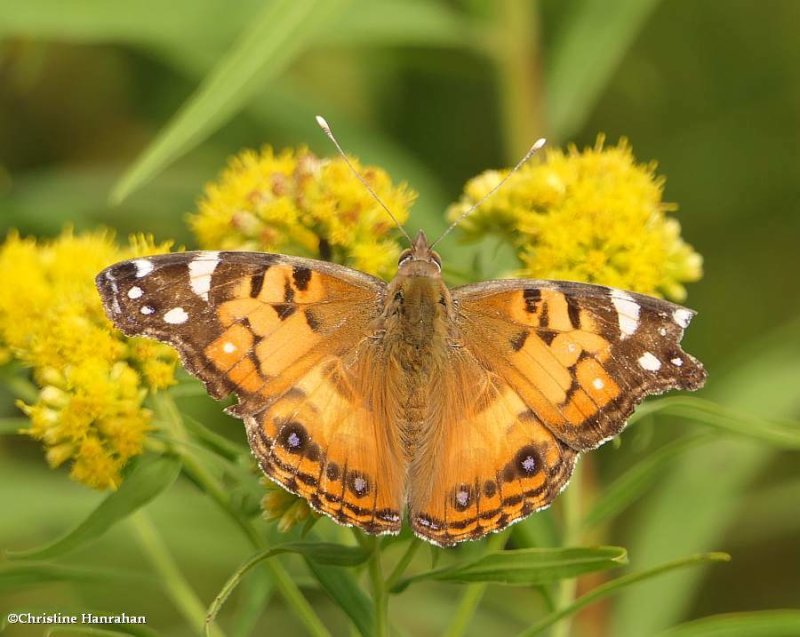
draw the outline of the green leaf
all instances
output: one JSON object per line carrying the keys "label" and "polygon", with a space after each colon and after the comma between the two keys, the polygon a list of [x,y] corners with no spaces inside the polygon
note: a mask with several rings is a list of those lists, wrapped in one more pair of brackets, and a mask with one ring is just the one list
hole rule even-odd
{"label": "green leaf", "polygon": [[542,584],[573,577],[585,573],[615,568],[627,563],[626,549],[619,547],[538,548],[511,550],[491,553],[475,561],[426,572],[406,579],[397,584],[392,592],[399,592],[413,582],[425,580],[447,581],[464,583],[471,582],[490,582],[514,585],[531,585]]}
{"label": "green leaf", "polygon": [[136,459],[118,490],[108,495],[92,513],[73,530],[54,542],[44,546],[23,551],[7,551],[9,559],[30,558],[42,559],[61,556],[82,546],[103,535],[109,528],[152,500],[172,485],[180,472],[181,464],[175,457],[146,455]]}
{"label": "green leaf", "polygon": [[352,574],[342,569],[323,565],[307,559],[307,565],[322,587],[333,600],[350,618],[362,637],[371,637],[374,631],[375,623],[375,609],[369,598],[365,594]]}
{"label": "green leaf", "polygon": [[152,584],[151,580],[119,570],[93,570],[50,563],[28,562],[21,562],[17,563],[6,563],[0,566],[0,591],[16,591],[27,586],[38,586],[45,583],[56,582],[91,582],[100,583],[112,580],[120,580],[129,581],[136,580],[137,584]]}
{"label": "green leaf", "polygon": [[674,463],[676,457],[690,449],[714,440],[711,436],[687,436],[669,444],[648,455],[616,479],[611,485],[603,488],[602,493],[595,502],[591,510],[583,520],[583,526],[588,529],[612,518],[641,497]]}
{"label": "green leaf", "polygon": [[647,570],[626,575],[596,587],[570,604],[549,614],[518,635],[518,637],[530,637],[539,633],[565,617],[572,615],[584,607],[617,593],[631,585],[679,569],[714,562],[726,562],[730,560],[730,556],[724,553],[710,553],[708,554],[698,555],[678,560]]}
{"label": "green leaf", "polygon": [[735,613],[716,615],[678,625],[659,634],[659,637],[795,637],[800,634],[800,610],[769,610],[764,611]]}
{"label": "green leaf", "polygon": [[580,129],[627,51],[660,0],[617,0],[611,4],[594,0],[580,0],[572,3],[573,11],[564,12],[561,30],[547,58],[546,79],[546,107],[552,136],[562,141],[572,136]]}
{"label": "green leaf", "polygon": [[126,172],[113,189],[111,198],[114,203],[119,203],[133,191],[155,176],[160,170],[206,138],[242,108],[257,90],[263,90],[265,84],[277,76],[314,41],[319,28],[331,20],[341,9],[347,0],[274,0],[256,17],[234,45],[204,79],[196,91],[144,152]]}
{"label": "green leaf", "polygon": [[370,554],[360,547],[351,547],[330,543],[304,543],[298,542],[284,544],[256,554],[240,566],[228,580],[213,601],[208,610],[206,622],[207,627],[213,622],[220,610],[231,594],[241,582],[243,577],[257,565],[280,554],[287,553],[294,553],[303,556],[309,564],[317,564],[335,566],[354,566],[364,563]]}
{"label": "green leaf", "polygon": [[463,15],[440,3],[432,3],[428,0],[394,0],[390,1],[362,0],[350,5],[333,27],[320,32],[320,40],[324,45],[337,44],[349,47],[365,45],[386,46],[434,46],[467,47],[475,36],[471,25]]}
{"label": "green leaf", "polygon": [[664,414],[694,420],[725,431],[752,438],[785,449],[800,450],[800,423],[789,421],[772,421],[722,406],[711,401],[689,396],[676,396],[652,401],[639,407],[631,422],[652,414]]}

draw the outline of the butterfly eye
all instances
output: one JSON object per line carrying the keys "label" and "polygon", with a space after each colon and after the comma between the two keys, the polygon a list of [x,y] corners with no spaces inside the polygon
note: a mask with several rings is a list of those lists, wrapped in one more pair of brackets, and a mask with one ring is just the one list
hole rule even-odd
{"label": "butterfly eye", "polygon": [[412,250],[408,249],[405,249],[401,254],[398,260],[398,266],[400,266],[411,259],[412,257]]}
{"label": "butterfly eye", "polygon": [[432,252],[431,254],[433,263],[436,265],[440,273],[442,270],[442,261],[440,256],[436,252]]}

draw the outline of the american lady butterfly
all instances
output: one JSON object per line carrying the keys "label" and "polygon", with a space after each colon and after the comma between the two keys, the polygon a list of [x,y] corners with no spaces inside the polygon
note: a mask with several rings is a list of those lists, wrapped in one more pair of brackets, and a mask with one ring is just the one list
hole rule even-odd
{"label": "american lady butterfly", "polygon": [[399,533],[405,509],[415,534],[437,545],[448,546],[502,529],[549,504],[567,484],[579,453],[595,448],[619,433],[638,402],[648,395],[672,389],[694,390],[704,385],[704,367],[678,345],[694,312],[666,301],[596,285],[538,280],[497,280],[448,289],[441,278],[441,260],[421,232],[399,260],[398,273],[390,283],[341,265],[284,255],[240,252],[187,252],[121,262],[98,274],[97,284],[109,317],[125,334],[147,336],[174,345],[189,371],[201,379],[215,399],[235,393],[239,402],[227,410],[245,422],[251,449],[267,476],[336,521],[374,534]]}

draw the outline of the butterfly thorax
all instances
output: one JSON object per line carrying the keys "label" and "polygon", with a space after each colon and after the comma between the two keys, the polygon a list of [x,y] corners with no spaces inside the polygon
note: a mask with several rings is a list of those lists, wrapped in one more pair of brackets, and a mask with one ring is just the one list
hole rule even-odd
{"label": "butterfly thorax", "polygon": [[428,427],[435,424],[431,412],[439,377],[446,364],[453,309],[450,293],[442,280],[438,258],[428,247],[421,233],[406,258],[401,257],[397,275],[387,288],[386,300],[381,319],[382,347],[387,377],[386,385],[397,399],[391,419],[399,424],[404,452],[411,458]]}

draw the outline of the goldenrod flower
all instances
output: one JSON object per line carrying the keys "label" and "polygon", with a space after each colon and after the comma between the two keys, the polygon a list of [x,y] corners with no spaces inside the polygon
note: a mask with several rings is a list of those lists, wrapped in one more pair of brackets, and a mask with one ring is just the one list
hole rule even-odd
{"label": "goldenrod flower", "polygon": [[31,426],[22,432],[44,442],[48,464],[55,468],[71,459],[71,477],[95,488],[113,488],[120,483],[120,471],[130,457],[140,453],[152,414],[141,405],[147,392],[173,384],[177,355],[167,346],[140,339],[127,339],[114,329],[106,318],[94,285],[94,276],[104,267],[119,260],[169,250],[169,244],[156,246],[151,238],[139,237],[133,239],[129,248],[121,251],[106,233],[76,235],[68,231],[54,241],[40,243],[11,234],[0,249],[0,348],[33,370],[33,378],[40,389],[36,403],[19,405],[31,420]]}
{"label": "goldenrod flower", "polygon": [[[702,259],[681,237],[678,221],[666,215],[676,207],[661,201],[664,179],[655,175],[655,164],[637,165],[627,141],[623,140],[615,147],[605,147],[601,136],[594,147],[579,151],[573,146],[566,151],[547,150],[545,162],[525,166],[502,188],[462,223],[461,229],[467,238],[477,238],[489,232],[501,233],[514,245],[522,266],[516,275],[536,278],[573,280],[603,284],[682,301],[686,295],[684,283],[698,280],[702,274]],[[469,182],[459,203],[449,208],[448,217],[453,220],[501,180],[508,171],[487,171]]]}
{"label": "goldenrod flower", "polygon": [[264,518],[269,521],[277,521],[277,531],[284,533],[290,530],[297,524],[306,520],[313,516],[320,517],[310,507],[306,500],[286,491],[267,478],[262,478],[261,482],[266,491],[261,501],[261,506]]}
{"label": "goldenrod flower", "polygon": [[[247,150],[231,159],[218,181],[207,185],[197,213],[190,215],[189,222],[202,248],[214,249],[274,251],[329,260],[348,265],[373,274],[386,276],[394,272],[400,248],[389,233],[395,228],[392,220],[351,172],[342,158],[321,159],[306,149],[285,149],[276,154],[269,146],[258,152]],[[402,224],[416,195],[404,184],[394,186],[385,171],[374,167],[361,167],[357,159],[351,159],[355,167]]]}

